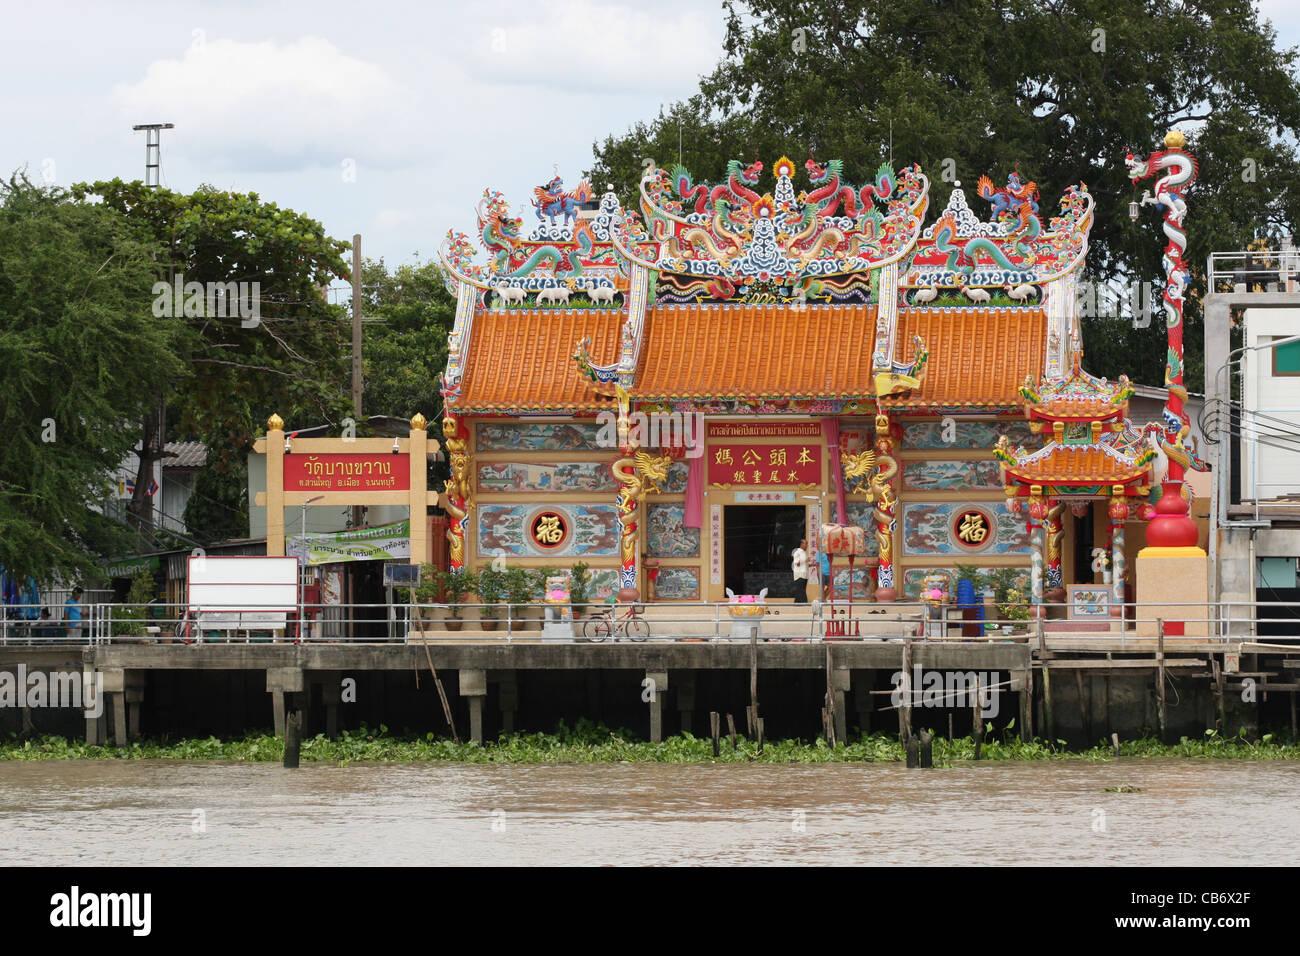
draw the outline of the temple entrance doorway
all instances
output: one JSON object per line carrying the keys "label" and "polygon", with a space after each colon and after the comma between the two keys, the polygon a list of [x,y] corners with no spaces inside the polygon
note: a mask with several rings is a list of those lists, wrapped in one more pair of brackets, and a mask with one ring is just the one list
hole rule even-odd
{"label": "temple entrance doorway", "polygon": [[1089,502],[1089,511],[1084,517],[1070,516],[1074,526],[1073,583],[1080,584],[1093,584],[1094,575],[1092,570],[1094,544],[1095,502]]}
{"label": "temple entrance doorway", "polygon": [[806,508],[802,506],[752,505],[733,505],[724,507],[724,585],[737,594],[757,594],[766,586],[769,598],[793,598],[795,585],[791,569],[791,553],[806,534]]}

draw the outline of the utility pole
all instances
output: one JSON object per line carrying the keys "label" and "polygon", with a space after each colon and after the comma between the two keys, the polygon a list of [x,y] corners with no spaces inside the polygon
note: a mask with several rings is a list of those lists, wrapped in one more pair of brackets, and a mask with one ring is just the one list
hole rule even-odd
{"label": "utility pole", "polygon": [[160,183],[160,138],[161,130],[174,128],[174,124],[168,123],[161,124],[142,124],[133,126],[134,131],[146,131],[146,157],[144,185],[148,188],[156,188]]}
{"label": "utility pole", "polygon": [[[361,234],[353,234],[352,292],[352,357],[351,376],[353,411],[353,416],[357,424],[361,422],[362,414],[363,376],[362,363],[362,273]],[[355,505],[352,510],[351,525],[355,528],[360,526],[362,508]]]}
{"label": "utility pole", "polygon": [[352,297],[352,394],[354,418],[359,422],[362,412],[362,308],[361,302],[362,288],[362,272],[361,239],[360,233],[353,236]]}
{"label": "utility pole", "polygon": [[[361,234],[354,234],[352,242],[353,251],[352,272],[352,344],[351,385],[354,423],[359,425],[362,415],[363,374],[362,369],[362,275]],[[344,616],[349,635],[357,637],[359,613],[356,604],[356,566],[351,566],[346,569],[348,611]],[[349,524],[354,529],[361,526],[362,510],[361,506],[352,506]]]}
{"label": "utility pole", "polygon": [[[144,420],[143,424],[134,492],[128,508],[128,524],[144,532],[144,523],[156,527],[159,523],[148,490],[153,480],[154,463],[162,459],[165,441],[166,417],[166,396],[159,394],[157,398],[156,419],[151,415]],[[173,123],[134,125],[133,130],[146,132],[146,157],[144,183],[147,188],[157,188],[160,184],[160,130],[175,128]],[[155,494],[158,501],[162,500],[161,481]],[[173,272],[169,267],[168,286],[172,285]],[[150,514],[145,518],[146,510]]]}

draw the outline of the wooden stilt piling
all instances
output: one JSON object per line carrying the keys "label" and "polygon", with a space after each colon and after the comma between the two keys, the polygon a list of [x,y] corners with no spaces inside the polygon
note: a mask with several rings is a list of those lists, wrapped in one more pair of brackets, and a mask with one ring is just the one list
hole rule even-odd
{"label": "wooden stilt piling", "polygon": [[1119,733],[1113,732],[1111,738],[1113,749],[1113,756],[1118,759],[1120,755],[1120,744],[1118,734]]}
{"label": "wooden stilt piling", "polygon": [[900,705],[898,709],[900,726],[900,742],[906,747],[912,735],[911,707],[913,698],[912,679],[912,663],[913,655],[911,638],[905,638],[903,642],[902,655],[902,675],[900,685]]}
{"label": "wooden stilt piling", "polygon": [[1157,619],[1157,697],[1159,708],[1159,727],[1160,739],[1162,743],[1167,743],[1168,733],[1168,722],[1166,688],[1166,668],[1164,646],[1164,619]]}
{"label": "wooden stilt piling", "polygon": [[718,712],[710,712],[710,730],[711,734],[713,755],[715,758],[720,756],[720,716]]}
{"label": "wooden stilt piling", "polygon": [[974,759],[977,761],[981,759],[981,751],[984,738],[984,722],[982,714],[982,708],[977,698],[972,707],[972,712],[973,728],[972,735],[974,743]]}
{"label": "wooden stilt piling", "polygon": [[924,769],[933,767],[933,733],[928,729],[923,729],[919,735],[920,747],[920,759],[919,766]]}
{"label": "wooden stilt piling", "polygon": [[294,710],[286,716],[285,733],[285,747],[283,761],[283,767],[289,769],[299,768],[302,719],[301,711]]}
{"label": "wooden stilt piling", "polygon": [[1085,684],[1082,670],[1077,668],[1075,670],[1077,692],[1081,723],[1080,728],[1086,741],[1091,741],[1091,724],[1088,707],[1085,698]]}
{"label": "wooden stilt piling", "polygon": [[1218,659],[1212,656],[1211,661],[1218,717],[1218,731],[1220,735],[1226,734],[1226,714],[1224,690],[1225,681],[1222,667]]}
{"label": "wooden stilt piling", "polygon": [[824,709],[824,718],[826,725],[826,735],[829,746],[833,749],[837,746],[837,742],[835,730],[835,694],[833,680],[832,645],[826,643],[825,647],[826,669],[826,705]]}
{"label": "wooden stilt piling", "polygon": [[732,714],[728,713],[726,716],[730,741],[733,751],[737,750],[737,737],[734,719]]}

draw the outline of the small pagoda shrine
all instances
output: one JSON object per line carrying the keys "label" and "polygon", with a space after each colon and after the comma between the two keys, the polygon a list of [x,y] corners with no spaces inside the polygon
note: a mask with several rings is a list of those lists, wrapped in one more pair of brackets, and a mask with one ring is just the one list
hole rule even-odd
{"label": "small pagoda shrine", "polygon": [[1096,499],[1108,500],[1111,562],[1113,568],[1111,614],[1120,617],[1124,600],[1125,550],[1124,524],[1145,502],[1153,482],[1152,463],[1158,458],[1154,447],[1128,421],[1128,401],[1135,392],[1126,375],[1112,383],[1081,370],[1081,352],[1074,351],[1072,373],[1056,380],[1045,375],[1036,384],[1028,378],[1020,390],[1031,432],[1052,436],[1041,448],[1029,452],[1022,446],[1012,447],[1005,434],[995,448],[1010,512],[1020,514],[1028,501],[1027,523],[1031,539],[1031,599],[1035,616],[1043,616],[1044,595],[1053,604],[1063,600],[1061,564],[1062,515],[1067,504],[1081,517]]}

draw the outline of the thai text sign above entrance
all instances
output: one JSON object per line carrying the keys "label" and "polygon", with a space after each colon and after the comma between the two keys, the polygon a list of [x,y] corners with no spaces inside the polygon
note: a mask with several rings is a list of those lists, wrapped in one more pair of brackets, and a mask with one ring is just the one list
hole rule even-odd
{"label": "thai text sign above entrance", "polygon": [[288,536],[286,549],[289,556],[301,558],[306,565],[317,565],[356,561],[385,560],[409,560],[411,555],[409,519],[385,525],[331,533]]}
{"label": "thai text sign above entrance", "polygon": [[344,454],[297,455],[289,454],[284,456],[284,491],[393,491],[410,490],[410,467],[405,454]]}
{"label": "thai text sign above entrance", "polygon": [[707,425],[707,434],[709,438],[799,438],[818,439],[822,434],[820,424],[814,421],[798,422],[712,422]]}
{"label": "thai text sign above entrance", "polygon": [[787,444],[741,445],[710,445],[708,452],[708,480],[711,485],[819,485],[822,479],[821,468],[821,445],[817,443],[796,443]]}

